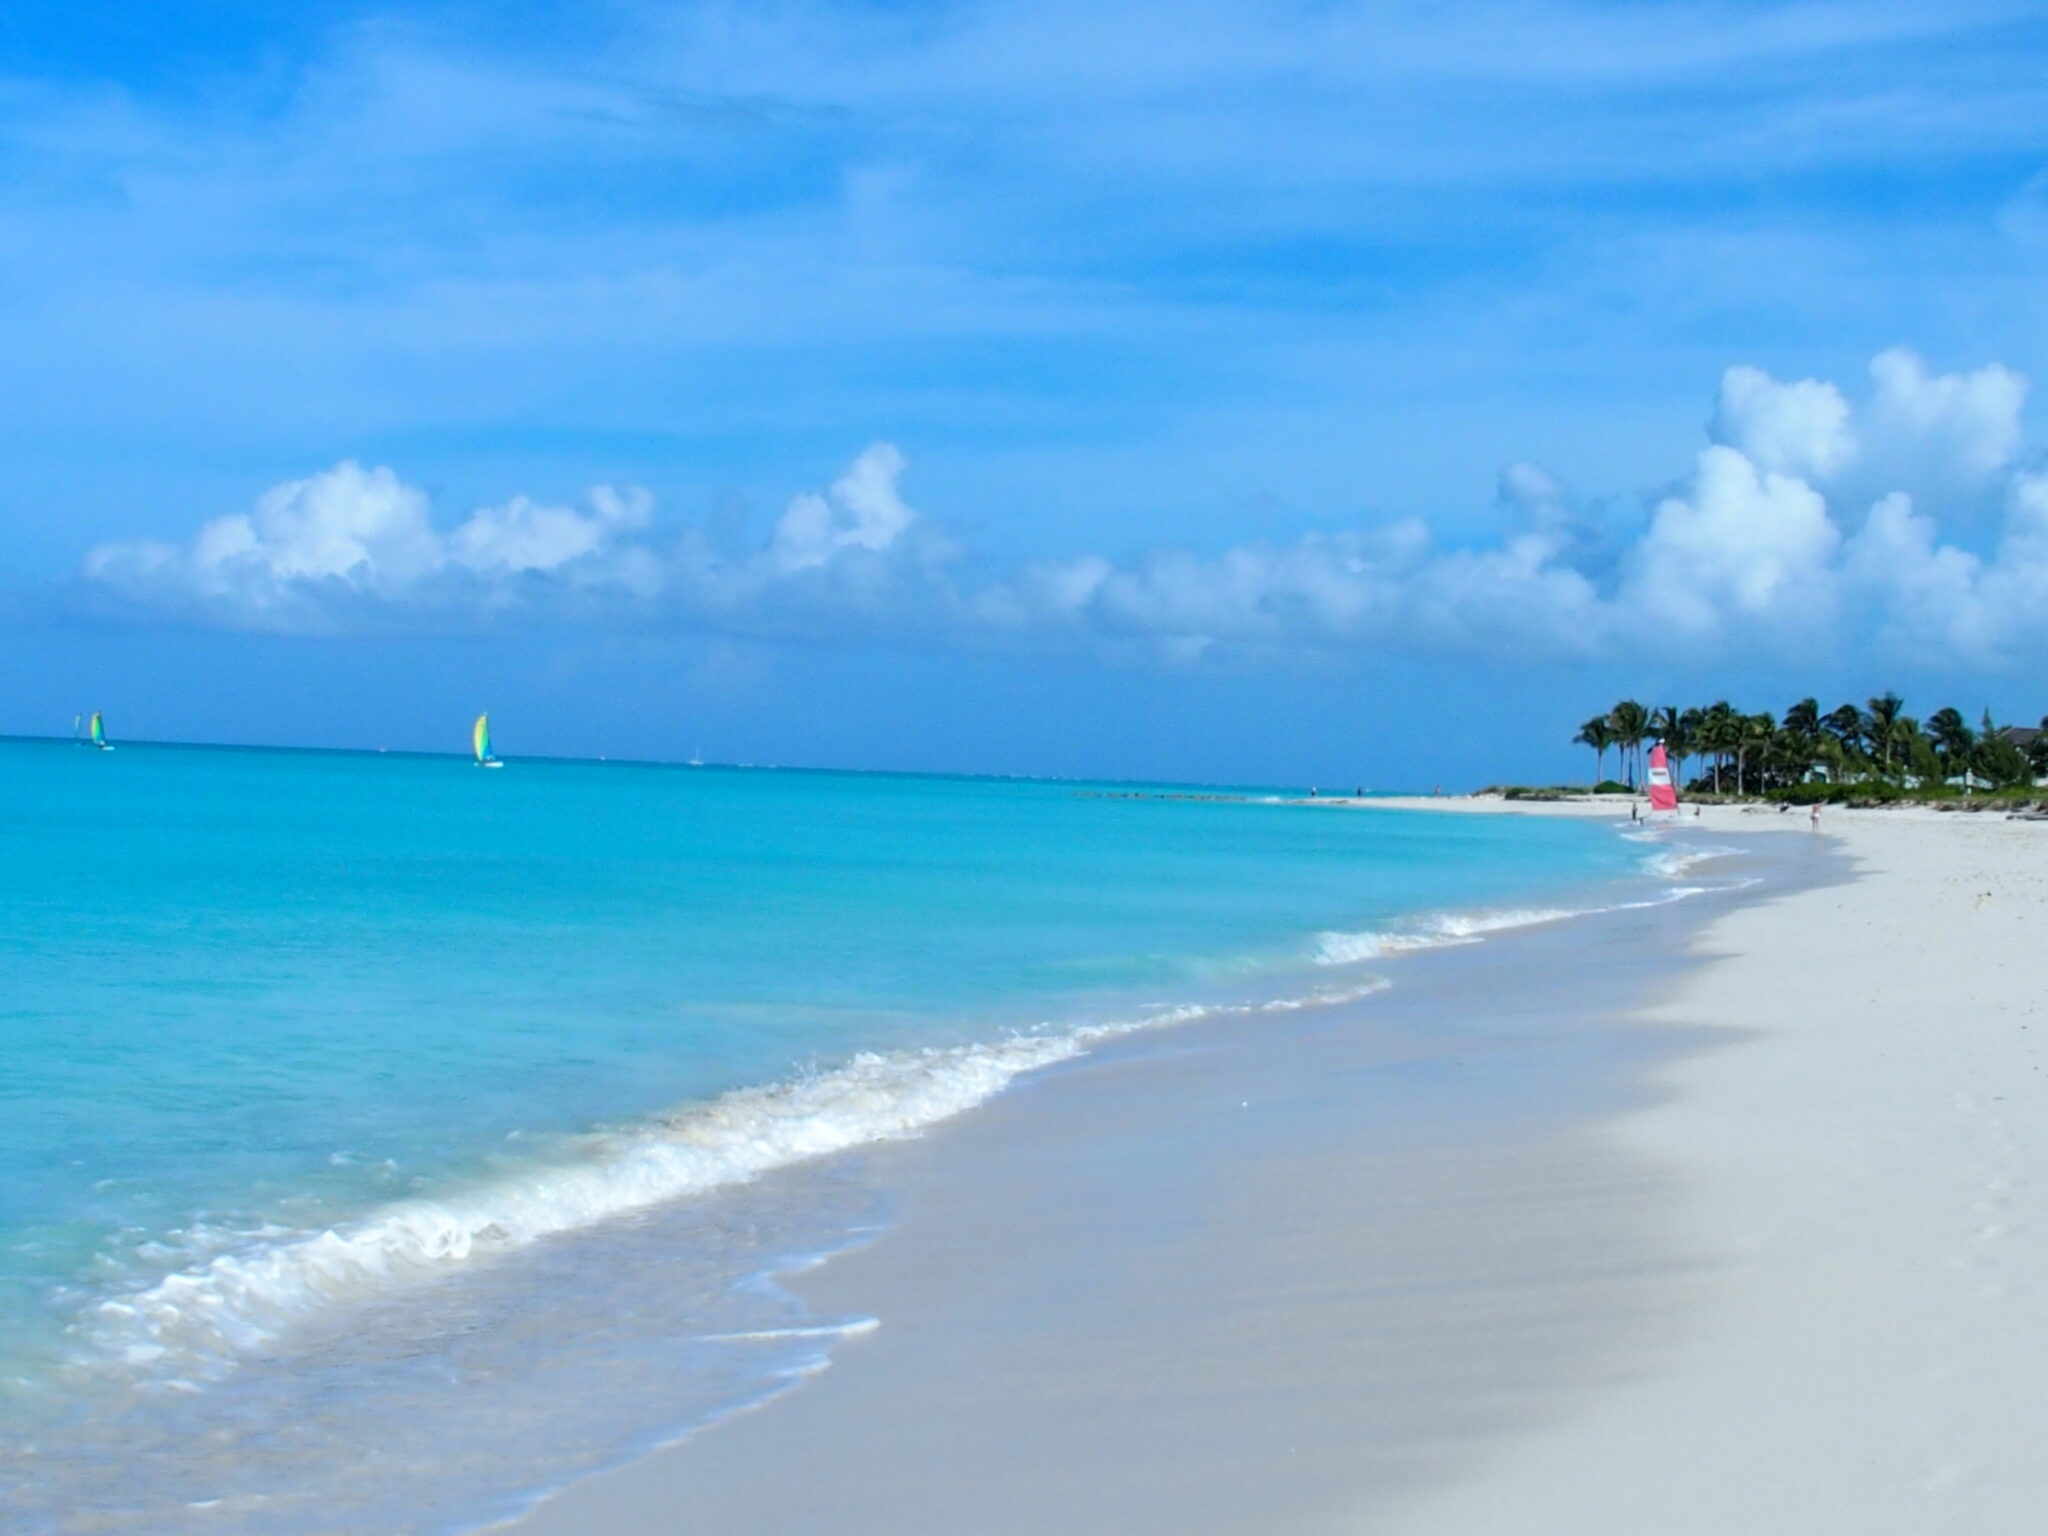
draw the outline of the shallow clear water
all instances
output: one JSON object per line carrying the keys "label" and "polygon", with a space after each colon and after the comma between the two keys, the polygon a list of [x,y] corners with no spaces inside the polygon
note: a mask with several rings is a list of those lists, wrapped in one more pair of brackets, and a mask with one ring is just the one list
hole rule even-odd
{"label": "shallow clear water", "polygon": [[[454,759],[0,742],[0,1409],[29,1458],[0,1466],[48,1529],[64,1528],[49,1495],[75,1476],[132,1484],[134,1528],[166,1528],[119,1447],[215,1435],[220,1456],[159,1491],[189,1503],[234,1485],[258,1440],[271,1458],[273,1492],[215,1529],[313,1528],[280,1489],[317,1483],[310,1464],[377,1421],[381,1393],[420,1401],[483,1380],[509,1405],[505,1348],[532,1364],[568,1336],[603,1337],[608,1370],[638,1357],[675,1395],[670,1424],[747,1398],[813,1365],[821,1348],[763,1278],[803,1253],[852,1239],[876,1217],[823,1175],[783,1183],[767,1205],[731,1194],[762,1174],[937,1121],[1113,1030],[1219,1007],[1256,1008],[1367,987],[1374,956],[1584,904],[1655,896],[1642,847],[1569,820],[1298,811],[1250,800],[1139,798],[1074,784],[532,762],[488,774]],[[621,1290],[589,1286],[592,1243],[618,1275],[656,1264],[673,1294],[622,1322]],[[440,1461],[392,1448],[410,1476],[465,1487],[451,1442]],[[297,1417],[292,1454],[275,1426]]]}

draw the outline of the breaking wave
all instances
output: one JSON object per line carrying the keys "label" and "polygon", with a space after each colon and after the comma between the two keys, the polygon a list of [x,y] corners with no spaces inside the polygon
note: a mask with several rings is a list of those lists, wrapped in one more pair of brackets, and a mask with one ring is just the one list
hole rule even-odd
{"label": "breaking wave", "polygon": [[1518,908],[1436,914],[1399,930],[1327,931],[1318,935],[1312,957],[1317,964],[1335,966],[1355,964],[1402,953],[1476,943],[1489,934],[1612,912],[1646,909],[1704,894],[1709,887],[1677,885],[1649,899],[1578,908]]}
{"label": "breaking wave", "polygon": [[1318,936],[1314,959],[1325,966],[1354,964],[1388,955],[1479,942],[1485,934],[1558,921],[1582,914],[1565,908],[1523,908],[1484,912],[1439,914],[1407,929],[1386,931],[1326,932]]}
{"label": "breaking wave", "polygon": [[1643,861],[1643,867],[1650,873],[1668,878],[1679,878],[1703,862],[1732,855],[1736,849],[1717,847],[1698,847],[1694,848],[1670,848],[1650,856]]}
{"label": "breaking wave", "polygon": [[775,1169],[869,1143],[909,1137],[985,1102],[1022,1075],[1075,1057],[1110,1038],[1214,1016],[1288,1011],[1356,1000],[1387,985],[1376,977],[1359,985],[1259,1003],[1170,1007],[1134,1018],[978,1044],[856,1056],[839,1066],[766,1086],[743,1088],[632,1127],[577,1136],[561,1158],[450,1195],[397,1202],[317,1234],[270,1228],[236,1248],[99,1303],[82,1322],[91,1365],[175,1386],[223,1374],[238,1358],[272,1349],[295,1326],[320,1314],[449,1272],[460,1265],[671,1200],[750,1180]]}

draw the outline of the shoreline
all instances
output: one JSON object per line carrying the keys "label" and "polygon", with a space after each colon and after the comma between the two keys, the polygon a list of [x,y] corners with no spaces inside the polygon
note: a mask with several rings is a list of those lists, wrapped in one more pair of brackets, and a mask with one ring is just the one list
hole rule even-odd
{"label": "shoreline", "polygon": [[[1361,1496],[1381,1515],[1476,1467],[1497,1439],[1541,1424],[1547,1404],[1639,1367],[1693,1262],[1666,1232],[1670,1171],[1612,1142],[1602,1127],[1645,1092],[1642,1062],[1689,1048],[1690,1034],[1626,1021],[1698,963],[1683,952],[1698,919],[1677,902],[1489,936],[1483,946],[1402,955],[1391,994],[1288,1022],[1284,1040],[1240,1022],[1185,1026],[1168,1037],[1122,1043],[1033,1079],[916,1143],[864,1151],[858,1164],[902,1201],[902,1217],[881,1241],[789,1283],[812,1316],[880,1319],[797,1393],[557,1492],[503,1529],[524,1535],[670,1529],[663,1512],[687,1508],[692,1530],[1265,1531],[1328,1529]],[[1709,908],[1748,905],[1752,892],[1696,897]],[[1786,880],[1832,878],[1820,865]]]}
{"label": "shoreline", "polygon": [[[111,1305],[74,1304],[93,1331],[64,1334],[57,1366],[2,1403],[24,1427],[0,1458],[0,1501],[32,1528],[386,1532],[465,1529],[811,1377],[867,1326],[865,1312],[834,1317],[808,1308],[779,1283],[791,1267],[895,1229],[886,1155],[863,1161],[857,1147],[914,1133],[1025,1074],[1072,1054],[1152,1056],[1148,1042],[1115,1045],[1123,1028],[1154,1025],[1162,1055],[1191,1050],[1200,1017],[1270,1029],[1386,986],[1380,959],[1443,950],[1470,960],[1474,938],[1580,911],[1678,895],[1664,860],[1595,826],[1326,822],[1194,809],[1070,809],[1065,796],[1041,796],[1049,822],[1095,827],[1075,873],[1092,873],[1106,833],[1131,834],[1130,855],[1202,845],[1175,892],[1153,883],[1167,909],[1199,918],[1226,941],[1189,965],[1159,965],[1144,941],[1153,928],[1103,929],[1057,953],[1107,951],[1114,975],[1151,968],[1165,983],[1075,989],[1071,1007],[950,1026],[953,1038],[812,1062],[731,1094],[685,1097],[674,1110],[576,1126],[574,1141],[507,1142],[478,1179],[433,1183],[425,1162],[339,1220],[275,1222],[243,1241],[205,1229],[182,1266],[140,1249],[145,1285],[109,1288]],[[972,994],[1003,947],[935,947],[974,960],[958,985]],[[1076,900],[1061,892],[1047,911],[1114,912],[1115,885]],[[442,1425],[431,1446],[417,1443],[418,1422]],[[700,1193],[669,1202],[680,1181]]]}
{"label": "shoreline", "polygon": [[1404,1536],[1451,1530],[1702,1533],[1783,1530],[1814,1536],[2029,1530],[2048,1491],[2036,1443],[2044,1394],[2033,1369],[2048,1339],[2038,1302],[2047,1250],[2034,1166],[2048,1136],[2048,1038],[2039,932],[2048,914],[2048,835],[2025,823],[1923,810],[1829,811],[1824,827],[1858,867],[1854,882],[1724,914],[1698,938],[1717,957],[1644,1017],[1652,1026],[1715,1029],[1732,1048],[1685,1055],[1658,1074],[1668,1096],[1613,1128],[1620,1145],[1684,1173],[1687,1240],[1702,1262],[1700,1297],[1672,1337],[1668,1362],[1499,1447],[1480,1476],[1438,1490],[1399,1521],[1350,1526]]}

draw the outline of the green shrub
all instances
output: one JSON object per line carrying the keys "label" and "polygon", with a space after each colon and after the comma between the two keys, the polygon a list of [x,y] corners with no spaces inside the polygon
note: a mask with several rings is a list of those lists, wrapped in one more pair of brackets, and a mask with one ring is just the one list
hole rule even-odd
{"label": "green shrub", "polygon": [[1773,791],[1769,796],[1770,800],[1797,806],[1807,806],[1818,803],[1839,803],[1842,791],[1848,787],[1824,782],[1803,782],[1798,784]]}

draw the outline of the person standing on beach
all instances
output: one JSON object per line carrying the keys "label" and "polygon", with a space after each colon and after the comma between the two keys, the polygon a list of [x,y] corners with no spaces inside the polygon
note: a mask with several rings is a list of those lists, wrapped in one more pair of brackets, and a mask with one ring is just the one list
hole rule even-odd
{"label": "person standing on beach", "polygon": [[1820,825],[1821,807],[1819,802],[1815,802],[1810,808],[1810,824],[1813,831],[1817,832]]}

